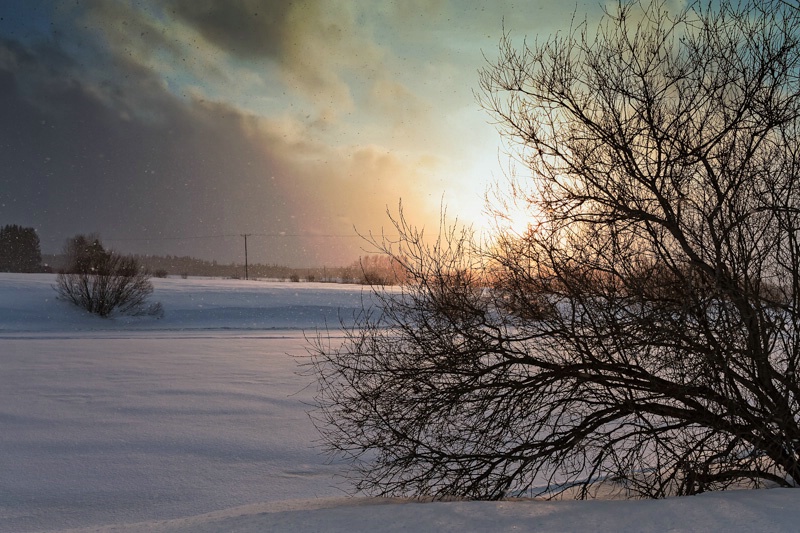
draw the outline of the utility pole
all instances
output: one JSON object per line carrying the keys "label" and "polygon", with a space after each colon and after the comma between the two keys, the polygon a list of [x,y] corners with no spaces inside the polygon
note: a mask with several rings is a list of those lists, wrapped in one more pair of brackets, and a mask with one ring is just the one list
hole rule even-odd
{"label": "utility pole", "polygon": [[247,237],[253,234],[242,234],[240,235],[244,238],[245,254],[245,279],[247,280],[249,279],[248,272],[248,262],[247,241]]}

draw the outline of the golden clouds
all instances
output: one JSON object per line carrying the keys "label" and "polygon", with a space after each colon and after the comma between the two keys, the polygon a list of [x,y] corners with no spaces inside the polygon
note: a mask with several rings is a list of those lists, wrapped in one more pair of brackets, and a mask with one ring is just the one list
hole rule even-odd
{"label": "golden clouds", "polygon": [[297,223],[306,233],[351,233],[354,227],[364,232],[379,230],[387,223],[386,210],[395,207],[402,197],[409,206],[409,212],[417,215],[421,224],[436,219],[438,214],[426,199],[428,192],[426,185],[440,168],[441,161],[430,155],[423,156],[400,152],[381,145],[351,145],[334,147],[322,142],[310,140],[302,123],[284,117],[278,120],[260,119],[258,132],[250,132],[254,140],[260,140],[263,148],[285,173],[272,177],[299,216]]}
{"label": "golden clouds", "polygon": [[[81,125],[84,141],[54,137],[40,150],[65,155],[60,181],[107,183],[112,192],[117,181],[141,195],[141,202],[126,217],[149,228],[164,220],[180,234],[201,228],[204,233],[272,232],[352,233],[353,226],[366,232],[386,226],[385,210],[403,201],[408,218],[421,225],[437,225],[442,202],[452,207],[449,212],[475,221],[481,209],[479,203],[496,160],[497,136],[472,97],[484,49],[495,47],[504,16],[509,30],[546,20],[564,20],[552,15],[573,10],[560,2],[520,4],[507,0],[488,3],[476,0],[418,0],[354,2],[350,0],[85,0],[57,3],[54,17],[58,40],[45,35],[37,47],[21,40],[13,47],[0,46],[0,68],[14,78],[14,96],[34,105],[49,125],[59,113],[64,127]],[[360,253],[358,241],[350,241],[350,256],[341,260],[347,264]],[[113,208],[115,215],[130,207],[124,203]],[[101,165],[93,151],[104,153]],[[344,254],[344,244],[333,251]]]}
{"label": "golden clouds", "polygon": [[207,41],[232,57],[247,61],[265,61],[277,66],[281,81],[288,90],[301,95],[312,103],[318,115],[328,121],[354,109],[355,104],[349,76],[369,80],[380,67],[383,52],[358,23],[358,14],[352,2],[309,0],[284,1],[234,0],[174,0],[174,14],[179,20],[193,28]]}

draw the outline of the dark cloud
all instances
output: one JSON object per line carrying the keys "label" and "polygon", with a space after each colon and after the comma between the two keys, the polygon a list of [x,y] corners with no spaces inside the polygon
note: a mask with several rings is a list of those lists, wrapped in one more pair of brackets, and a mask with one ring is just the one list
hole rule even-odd
{"label": "dark cloud", "polygon": [[287,34],[290,13],[307,2],[295,2],[287,0],[174,0],[171,4],[172,13],[178,18],[187,22],[197,29],[206,39],[234,55],[246,58],[262,58],[267,57],[280,59],[284,48],[283,42],[291,36]]}
{"label": "dark cloud", "polygon": [[[361,241],[339,235],[378,230],[387,225],[386,208],[394,208],[402,196],[406,211],[416,223],[435,220],[445,184],[441,175],[447,138],[459,143],[459,127],[450,123],[457,65],[441,61],[397,63],[390,47],[375,30],[387,21],[450,17],[449,4],[418,2],[397,14],[390,7],[370,20],[363,5],[322,1],[185,0],[124,2],[84,0],[77,4],[61,2],[53,31],[0,42],[0,112],[5,124],[0,133],[0,222],[36,226],[46,251],[56,251],[65,238],[79,232],[100,232],[112,246],[130,252],[190,255],[226,261],[242,258],[240,233],[304,235],[300,237],[254,237],[249,247],[252,260],[303,265],[349,263],[361,253]],[[420,89],[443,91],[439,103],[421,94]]]}
{"label": "dark cloud", "polygon": [[277,65],[281,74],[281,82],[290,92],[302,95],[313,104],[321,121],[331,121],[355,108],[353,82],[348,76],[367,83],[375,79],[384,68],[382,61],[384,53],[371,38],[369,29],[359,24],[360,13],[356,5],[343,5],[318,0],[172,0],[170,16],[194,29],[209,43],[235,58],[248,61],[269,60]]}
{"label": "dark cloud", "polygon": [[[192,253],[216,258],[233,257],[231,247],[220,241],[158,241],[163,237],[236,233],[266,228],[293,233],[297,231],[282,192],[271,176],[283,172],[258,140],[247,134],[248,116],[226,106],[177,101],[143,72],[131,72],[134,84],[95,86],[74,77],[68,72],[69,63],[47,64],[47,57],[8,42],[0,43],[0,56],[7,58],[0,66],[0,116],[4,116],[4,127],[0,129],[0,161],[4,161],[0,178],[0,222],[33,225],[38,228],[45,250],[54,251],[67,236],[79,232],[98,232],[110,238],[153,238],[152,242],[124,241],[124,248],[161,253]],[[129,92],[137,93],[136,100],[155,104],[146,109],[128,109]],[[283,252],[283,261],[303,260]]]}
{"label": "dark cloud", "polygon": [[361,254],[362,242],[351,237],[330,236],[352,234],[354,225],[364,232],[384,226],[387,203],[392,207],[409,183],[420,182],[417,167],[377,147],[341,149],[310,139],[302,124],[287,118],[272,120],[251,115],[229,104],[174,96],[154,74],[135,62],[114,58],[113,71],[98,81],[86,76],[79,62],[70,59],[52,43],[30,48],[8,40],[0,42],[0,115],[6,120],[0,134],[0,224],[13,223],[37,227],[45,252],[56,252],[66,238],[77,233],[99,232],[112,247],[128,252],[198,256],[222,261],[241,260],[241,233],[295,235],[291,237],[254,237],[250,244],[250,260],[297,265],[346,264]]}

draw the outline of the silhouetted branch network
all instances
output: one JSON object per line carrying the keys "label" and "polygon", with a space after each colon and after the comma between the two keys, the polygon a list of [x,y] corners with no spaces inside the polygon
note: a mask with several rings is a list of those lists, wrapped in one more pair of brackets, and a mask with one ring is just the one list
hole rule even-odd
{"label": "silhouetted branch network", "polygon": [[321,337],[311,350],[319,388],[314,418],[329,449],[352,460],[355,489],[377,494],[496,499],[515,495],[562,494],[584,498],[612,489],[626,496],[655,498],[742,486],[796,486],[800,478],[800,368],[800,24],[800,12],[778,1],[698,2],[678,14],[669,14],[666,2],[624,3],[595,29],[581,24],[542,43],[514,45],[508,34],[501,43],[499,59],[481,72],[482,105],[493,114],[503,134],[516,143],[529,174],[513,178],[507,201],[531,206],[538,223],[523,235],[503,234],[491,243],[479,242],[469,230],[452,227],[431,244],[400,213],[395,220],[399,240],[376,243],[404,269],[405,284],[399,292],[376,289],[377,307],[367,308],[341,344]]}

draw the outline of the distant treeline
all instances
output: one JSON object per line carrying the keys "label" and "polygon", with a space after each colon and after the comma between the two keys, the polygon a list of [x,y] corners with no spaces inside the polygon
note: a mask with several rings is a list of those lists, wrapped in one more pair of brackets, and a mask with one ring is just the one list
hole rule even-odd
{"label": "distant treeline", "polygon": [[43,264],[39,238],[34,228],[24,227],[13,224],[0,227],[0,272],[10,272],[33,273],[47,271]]}
{"label": "distant treeline", "polygon": [[[401,265],[402,258],[393,258],[387,255],[372,255],[363,257],[348,266],[336,267],[296,268],[274,264],[248,264],[246,269],[244,264],[236,263],[223,264],[187,256],[129,255],[125,256],[131,258],[151,275],[156,277],[179,276],[183,277],[194,276],[209,277],[263,279],[271,280],[368,284],[373,285],[392,285],[404,282],[404,269]],[[64,272],[74,268],[76,257],[87,254],[95,248],[105,253],[98,234],[77,235],[67,240],[60,254],[41,254],[39,238],[34,228],[28,228],[16,225],[0,226],[0,272]]]}
{"label": "distant treeline", "polygon": [[[365,284],[369,283],[385,285],[397,283],[398,278],[395,274],[389,259],[377,256],[367,256],[348,266],[336,267],[295,268],[281,265],[251,264],[247,265],[247,277],[251,279],[263,279],[283,281],[306,282],[315,281],[320,282]],[[130,254],[155,277],[179,276],[183,277],[194,276],[245,279],[245,265],[237,263],[224,264],[213,261],[209,261],[187,256],[163,256]],[[43,262],[55,271],[63,270],[67,263],[67,257],[63,254],[42,254]]]}

